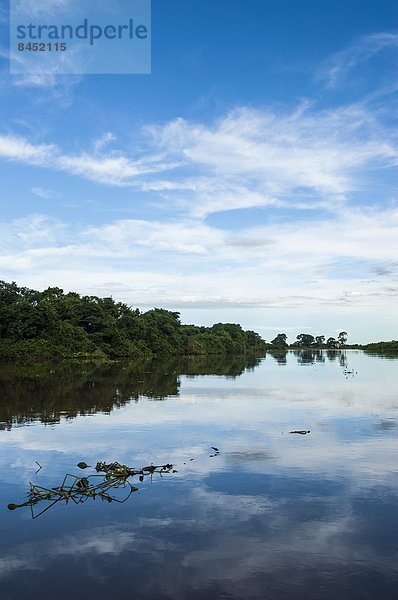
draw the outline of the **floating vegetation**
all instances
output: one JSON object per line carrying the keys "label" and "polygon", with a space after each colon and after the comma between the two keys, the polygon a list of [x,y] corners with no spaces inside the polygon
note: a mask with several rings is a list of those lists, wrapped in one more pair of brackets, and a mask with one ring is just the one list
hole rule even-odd
{"label": "floating vegetation", "polygon": [[[125,503],[132,494],[140,489],[128,480],[136,475],[141,483],[148,476],[152,477],[155,473],[161,475],[172,472],[176,472],[171,464],[146,466],[140,469],[134,469],[116,462],[112,463],[98,462],[94,467],[96,474],[81,477],[67,472],[60,486],[49,488],[30,483],[27,501],[20,504],[10,503],[7,509],[12,510],[27,506],[31,508],[32,518],[37,518],[56,504],[62,501],[66,506],[70,501],[76,504],[84,503],[91,497],[94,501],[98,498],[103,501]],[[77,466],[81,469],[85,469],[91,467],[84,462],[79,462]],[[36,505],[46,503],[45,507],[39,511],[35,510]],[[124,490],[123,494],[116,495],[116,490]]]}
{"label": "floating vegetation", "polygon": [[346,379],[348,379],[350,377],[354,378],[356,374],[357,376],[357,372],[352,369],[351,370],[347,368],[345,368],[343,372]]}
{"label": "floating vegetation", "polygon": [[305,435],[310,433],[310,430],[295,430],[288,432],[291,434],[296,434]]}

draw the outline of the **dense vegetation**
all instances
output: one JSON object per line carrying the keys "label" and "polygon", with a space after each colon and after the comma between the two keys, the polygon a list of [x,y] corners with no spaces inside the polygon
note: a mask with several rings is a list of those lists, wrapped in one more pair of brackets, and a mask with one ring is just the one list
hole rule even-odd
{"label": "dense vegetation", "polygon": [[141,312],[111,298],[101,298],[94,296],[81,296],[74,292],[64,293],[62,289],[54,287],[41,292],[0,281],[0,359],[92,357],[143,357],[177,355],[231,354],[238,355],[249,353],[255,355],[264,354],[267,345],[255,331],[244,331],[239,324],[219,323],[209,327],[181,324],[179,313],[157,308],[145,312]]}
{"label": "dense vegetation", "polygon": [[398,340],[391,340],[393,341],[384,342],[370,343],[363,346],[362,347],[365,351],[370,353],[385,354],[389,354],[398,355]]}

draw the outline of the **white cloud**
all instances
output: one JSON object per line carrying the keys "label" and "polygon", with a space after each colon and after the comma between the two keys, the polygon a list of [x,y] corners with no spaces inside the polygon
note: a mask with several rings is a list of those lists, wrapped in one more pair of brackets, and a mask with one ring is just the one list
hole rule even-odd
{"label": "white cloud", "polygon": [[96,140],[94,144],[94,148],[95,152],[99,152],[100,151],[107,145],[118,138],[111,132],[106,132]]}
{"label": "white cloud", "polygon": [[11,160],[25,163],[33,165],[47,165],[57,150],[55,144],[32,144],[24,138],[11,135],[0,136],[0,157],[6,158]]}
{"label": "white cloud", "polygon": [[180,118],[163,126],[148,128],[157,147],[172,156],[183,159],[198,169],[210,171],[220,181],[245,181],[251,191],[266,193],[283,199],[286,195],[303,188],[318,196],[328,195],[332,203],[334,194],[347,194],[358,187],[357,173],[371,164],[373,168],[394,164],[398,154],[393,140],[389,141],[384,132],[378,134],[374,116],[361,105],[354,106],[316,113],[307,113],[303,110],[290,113],[242,108],[232,112],[212,126],[190,123]]}
{"label": "white cloud", "polygon": [[94,144],[94,152],[79,152],[67,154],[54,144],[34,144],[25,138],[10,134],[0,136],[0,156],[16,161],[61,171],[106,185],[130,187],[134,190],[158,195],[164,202],[199,217],[225,210],[272,205],[287,206],[304,209],[322,207],[334,210],[347,200],[351,193],[363,189],[367,178],[374,177],[383,170],[396,166],[398,153],[396,139],[365,105],[357,104],[338,109],[315,112],[306,104],[293,111],[237,109],[212,124],[192,123],[180,118],[162,125],[146,127],[135,153],[112,150],[105,151],[106,145],[115,138],[109,131]]}
{"label": "white cloud", "polygon": [[[50,245],[62,244],[66,241],[63,233],[67,231],[67,226],[57,219],[43,215],[33,214],[26,217],[17,218],[10,224],[0,222],[0,252],[7,253],[15,252],[22,257],[25,252],[32,252],[34,248]],[[18,260],[18,255],[14,257]]]}
{"label": "white cloud", "polygon": [[[3,278],[15,280],[30,287],[42,289],[50,284],[85,293],[108,295],[142,308],[158,306],[185,311],[189,309],[210,310],[214,320],[240,320],[244,326],[253,328],[251,321],[266,326],[279,319],[291,327],[301,318],[312,324],[318,311],[321,315],[332,311],[339,323],[333,324],[333,330],[366,315],[379,315],[373,322],[376,330],[384,318],[385,336],[390,337],[396,320],[396,309],[398,261],[398,209],[361,211],[344,209],[332,218],[303,223],[290,222],[240,229],[236,233],[207,225],[197,218],[167,222],[127,219],[100,226],[70,226],[41,215],[6,223],[1,227],[3,244],[0,260]],[[353,327],[355,340],[364,341],[364,332]],[[294,308],[294,322],[285,316]],[[245,314],[233,315],[235,310],[246,310]],[[271,318],[263,311],[274,311]]]}
{"label": "white cloud", "polygon": [[[328,86],[332,88],[347,83],[348,76],[352,78],[356,68],[376,57],[383,52],[393,50],[396,59],[396,52],[398,48],[398,33],[382,32],[361,37],[345,49],[333,55],[321,69],[319,75],[320,79],[325,81]],[[388,63],[384,62],[383,66],[384,78],[388,69]],[[391,62],[391,69],[393,73],[396,68],[396,60]],[[375,74],[372,70],[372,77],[374,81]],[[365,77],[362,71],[361,78]]]}
{"label": "white cloud", "polygon": [[59,194],[53,190],[40,187],[33,187],[31,190],[32,194],[33,194],[42,198],[47,199],[53,199],[59,197]]}
{"label": "white cloud", "polygon": [[24,16],[40,17],[45,16],[55,16],[60,11],[64,11],[65,9],[72,10],[74,5],[77,6],[77,0],[42,0],[38,4],[36,0],[12,0],[12,9],[15,15]]}
{"label": "white cloud", "polygon": [[134,159],[118,154],[103,155],[98,153],[91,155],[85,152],[74,155],[63,154],[55,144],[32,144],[25,137],[12,135],[0,135],[0,157],[22,163],[44,167],[84,177],[99,183],[116,186],[131,185],[133,180],[140,175],[148,174],[166,170],[175,166],[175,163],[168,163],[160,157],[154,157]]}
{"label": "white cloud", "polygon": [[153,221],[131,220],[125,219],[103,227],[87,229],[84,235],[91,239],[96,239],[102,244],[106,244],[117,252],[137,246],[141,248],[147,248],[150,252],[155,251],[190,253],[194,255],[211,253],[222,244],[225,234],[198,221],[192,221],[165,223]]}

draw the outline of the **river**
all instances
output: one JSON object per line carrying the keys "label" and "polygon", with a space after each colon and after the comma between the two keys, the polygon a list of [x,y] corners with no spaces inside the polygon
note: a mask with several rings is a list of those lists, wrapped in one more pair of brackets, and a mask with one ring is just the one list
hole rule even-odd
{"label": "river", "polygon": [[[88,364],[49,363],[20,367],[2,365],[0,380],[0,586],[2,600],[41,600],[133,598],[140,600],[302,600],[393,600],[398,591],[398,385],[398,359],[366,355],[362,351],[292,352],[258,359],[209,357],[138,363]],[[173,465],[127,479],[136,487],[120,485],[94,497],[76,496],[82,501],[45,499],[10,511],[6,505],[26,503],[31,483],[34,490],[58,488],[67,473],[91,482],[107,481],[103,472],[96,480],[93,467],[82,470],[76,466],[81,460],[94,467],[98,461],[119,462],[139,471],[143,466]]]}

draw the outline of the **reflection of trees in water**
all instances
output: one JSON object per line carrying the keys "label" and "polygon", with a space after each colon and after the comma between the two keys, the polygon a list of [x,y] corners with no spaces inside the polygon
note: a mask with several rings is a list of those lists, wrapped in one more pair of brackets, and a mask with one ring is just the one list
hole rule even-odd
{"label": "reflection of trees in water", "polygon": [[324,363],[326,358],[331,362],[338,362],[339,366],[343,368],[343,373],[346,379],[353,377],[358,373],[349,367],[346,350],[342,349],[328,349],[326,350],[314,348],[297,349],[288,351],[281,348],[279,348],[266,353],[273,357],[279,365],[287,365],[287,355],[289,354],[295,357],[299,365],[304,365],[320,363]]}
{"label": "reflection of trees in water", "polygon": [[347,360],[346,352],[344,351],[342,351],[339,356],[339,362],[341,367],[346,368],[347,368],[348,365]]}
{"label": "reflection of trees in water", "polygon": [[278,364],[285,365],[287,364],[287,356],[289,354],[295,357],[298,363],[303,365],[307,364],[324,363],[327,359],[331,362],[338,361],[340,365],[346,369],[348,368],[346,351],[338,349],[326,349],[310,348],[290,350],[278,349],[276,350],[271,350],[266,353],[272,356]]}
{"label": "reflection of trees in water", "polygon": [[317,349],[305,349],[285,351],[281,349],[269,351],[269,354],[275,359],[278,364],[283,365],[287,365],[287,360],[288,352],[296,358],[298,364],[314,364],[317,362],[325,362],[325,355],[323,350]]}
{"label": "reflection of trees in water", "polygon": [[298,364],[314,364],[317,362],[321,362],[321,363],[325,362],[325,357],[322,349],[305,349],[300,351],[295,350],[294,353],[297,359]]}
{"label": "reflection of trees in water", "polygon": [[237,356],[207,355],[188,358],[182,358],[178,360],[178,367],[181,375],[193,376],[202,375],[215,375],[224,376],[228,378],[232,378],[239,377],[246,370],[252,370],[259,365],[261,358],[250,356]]}
{"label": "reflection of trees in water", "polygon": [[259,364],[260,359],[236,356],[231,357],[215,355],[186,358],[172,358],[165,360],[107,363],[45,363],[25,366],[3,365],[0,377],[0,429],[9,429],[12,425],[39,420],[44,423],[58,423],[61,417],[73,418],[79,415],[89,415],[98,412],[107,413],[132,401],[136,402],[142,397],[160,400],[179,394],[180,376],[217,375],[228,377],[238,377],[247,369],[252,369]]}
{"label": "reflection of trees in water", "polygon": [[287,363],[287,351],[282,349],[277,349],[279,350],[275,350],[269,351],[269,354],[275,359],[278,364],[282,365],[286,365]]}

